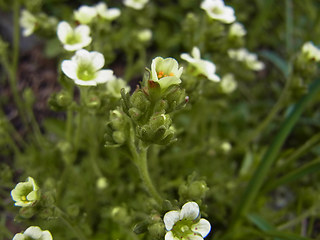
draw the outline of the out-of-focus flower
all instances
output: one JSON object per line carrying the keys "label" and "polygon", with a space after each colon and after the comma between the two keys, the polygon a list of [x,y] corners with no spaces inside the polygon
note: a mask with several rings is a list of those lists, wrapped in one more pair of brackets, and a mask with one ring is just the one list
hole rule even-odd
{"label": "out-of-focus flower", "polygon": [[33,15],[27,10],[23,9],[22,12],[20,20],[20,24],[23,28],[23,36],[27,37],[34,33],[35,30],[37,26],[37,18]]}
{"label": "out-of-focus flower", "polygon": [[96,7],[91,7],[84,5],[79,8],[79,9],[74,11],[74,16],[75,20],[79,21],[82,24],[87,24],[91,23],[93,19],[97,16],[97,11]]}
{"label": "out-of-focus flower", "polygon": [[244,37],[246,34],[247,33],[244,27],[241,23],[237,22],[235,22],[230,26],[229,31],[229,36],[234,37]]}
{"label": "out-of-focus flower", "polygon": [[96,11],[98,15],[99,16],[104,19],[111,21],[119,17],[121,13],[121,11],[117,8],[108,8],[106,4],[104,2],[100,2],[94,7],[96,7]]}
{"label": "out-of-focus flower", "polygon": [[57,31],[57,33],[59,40],[63,43],[64,47],[67,51],[75,51],[87,46],[91,43],[92,39],[90,36],[90,28],[86,25],[80,25],[73,29],[72,28],[67,22],[63,21],[58,24]]}
{"label": "out-of-focus flower", "polygon": [[64,60],[61,65],[63,73],[73,80],[77,85],[90,86],[95,86],[98,84],[104,83],[108,81],[113,80],[116,78],[113,74],[112,70],[106,69],[100,70],[104,65],[105,61],[104,56],[100,53],[95,51],[89,52],[83,49],[77,51],[73,57],[69,60]]}
{"label": "out-of-focus flower", "polygon": [[121,98],[121,94],[120,92],[123,87],[127,93],[128,92],[130,91],[130,86],[128,86],[124,80],[120,78],[114,79],[107,82],[107,94],[112,96],[112,97],[120,99]]}
{"label": "out-of-focus flower", "polygon": [[221,85],[220,83],[221,88],[224,93],[228,94],[234,91],[237,87],[237,83],[235,79],[233,74],[230,73],[225,75],[222,78]]}
{"label": "out-of-focus flower", "polygon": [[201,56],[200,51],[198,47],[193,47],[191,54],[192,56],[186,53],[182,53],[181,56],[182,59],[185,60],[195,67],[197,74],[198,74],[206,76],[209,80],[217,82],[220,81],[220,77],[215,74],[216,68],[215,64],[209,61],[201,59]]}
{"label": "out-of-focus flower", "polygon": [[207,15],[212,19],[228,24],[234,22],[236,19],[233,8],[229,6],[225,6],[224,1],[222,0],[204,0],[201,4],[201,8],[206,11]]}
{"label": "out-of-focus flower", "polygon": [[303,47],[302,48],[302,52],[304,56],[305,56],[307,60],[316,61],[320,61],[320,49],[316,47],[313,43],[309,41],[309,42],[304,43]]}
{"label": "out-of-focus flower", "polygon": [[209,233],[211,229],[211,225],[206,219],[200,218],[200,210],[198,204],[194,202],[188,202],[181,207],[183,208],[179,211],[171,211],[167,212],[164,216],[164,221],[167,232],[165,236],[165,240],[176,240],[180,239],[199,240],[203,240]]}
{"label": "out-of-focus flower", "polygon": [[244,62],[247,67],[252,70],[257,71],[264,69],[265,66],[263,62],[262,62],[257,59],[257,55],[253,53],[250,53],[247,49],[243,48],[239,48],[241,49],[232,49],[228,50],[228,54],[230,58],[237,60],[237,61]]}
{"label": "out-of-focus flower", "polygon": [[133,9],[139,10],[143,9],[146,4],[147,4],[149,0],[124,0],[124,5],[126,5],[128,7],[135,8]]}
{"label": "out-of-focus flower", "polygon": [[43,231],[37,226],[31,226],[24,231],[24,233],[18,233],[14,236],[13,240],[51,240],[53,239],[51,233],[47,230]]}
{"label": "out-of-focus flower", "polygon": [[144,29],[140,31],[137,34],[138,39],[142,42],[146,42],[150,40],[152,37],[152,31],[149,29]]}
{"label": "out-of-focus flower", "polygon": [[169,87],[169,86],[174,85],[181,83],[181,81],[180,77],[183,71],[183,67],[179,68],[178,62],[175,59],[171,58],[167,58],[157,57],[152,61],[151,68],[151,80],[158,83],[163,91]]}
{"label": "out-of-focus flower", "polygon": [[34,205],[40,198],[40,192],[39,188],[32,177],[28,177],[26,182],[19,182],[11,192],[12,199],[15,201],[15,206],[28,207]]}

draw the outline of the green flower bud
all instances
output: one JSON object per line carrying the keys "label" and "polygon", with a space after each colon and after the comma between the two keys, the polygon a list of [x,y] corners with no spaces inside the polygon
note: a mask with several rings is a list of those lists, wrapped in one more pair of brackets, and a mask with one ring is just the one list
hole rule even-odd
{"label": "green flower bud", "polygon": [[136,108],[140,110],[141,112],[145,112],[149,107],[151,103],[150,102],[145,92],[142,91],[144,90],[138,89],[132,94],[132,95],[130,99],[131,106]]}
{"label": "green flower bud", "polygon": [[112,136],[115,142],[119,144],[123,144],[126,140],[126,137],[124,133],[120,131],[117,131],[113,132]]}
{"label": "green flower bud", "polygon": [[33,92],[32,89],[28,88],[26,88],[23,93],[23,97],[25,101],[28,106],[32,106],[35,101],[35,97]]}
{"label": "green flower bud", "polygon": [[209,189],[205,181],[196,181],[192,183],[191,183],[188,190],[189,191],[189,195],[191,199],[199,199],[204,198],[206,193]]}
{"label": "green flower bud", "polygon": [[133,232],[137,234],[141,234],[146,232],[148,230],[149,222],[150,221],[144,220],[146,221],[142,221],[136,224],[133,228]]}
{"label": "green flower bud", "polygon": [[11,192],[12,199],[15,201],[15,206],[28,207],[34,206],[40,199],[40,192],[39,188],[32,177],[28,177],[26,182],[22,182],[18,183],[14,189]]}
{"label": "green flower bud", "polygon": [[186,94],[184,89],[182,89],[178,86],[174,85],[174,86],[169,87],[167,91],[165,93],[164,99],[166,99],[168,106],[166,110],[167,113],[169,113],[173,111],[178,110],[184,107],[188,101]]}
{"label": "green flower bud", "polygon": [[74,205],[69,205],[66,209],[68,215],[72,217],[77,217],[79,215],[80,211],[79,206],[72,204]]}
{"label": "green flower bud", "polygon": [[90,95],[86,98],[85,103],[88,108],[94,109],[98,109],[101,105],[101,101],[99,97],[95,94],[88,94]]}
{"label": "green flower bud", "polygon": [[165,232],[165,227],[163,222],[158,222],[153,224],[149,226],[148,225],[148,230],[150,234],[153,238],[159,239],[164,236]]}
{"label": "green flower bud", "polygon": [[147,124],[142,126],[143,127],[138,126],[137,131],[138,137],[143,141],[147,143],[153,143],[163,145],[167,144],[173,141],[174,134],[174,130],[171,126],[171,119],[169,115],[162,114],[160,113],[156,113],[156,114],[152,116]]}
{"label": "green flower bud", "polygon": [[56,100],[57,104],[61,107],[66,107],[70,105],[72,101],[72,98],[69,92],[63,90],[56,95]]}
{"label": "green flower bud", "polygon": [[19,217],[20,217],[24,219],[28,219],[32,217],[36,214],[37,214],[38,210],[32,207],[24,207],[20,209],[19,212]]}
{"label": "green flower bud", "polygon": [[128,118],[125,114],[125,113],[118,109],[110,112],[110,120],[107,125],[106,128],[105,141],[106,139],[106,145],[110,145],[119,146],[121,145],[126,141],[129,127]]}
{"label": "green flower bud", "polygon": [[127,92],[131,91],[130,90],[130,88],[123,79],[119,78],[117,79],[113,79],[107,82],[107,88],[106,93],[111,96],[118,99],[121,98],[121,89],[123,89]]}
{"label": "green flower bud", "polygon": [[130,217],[126,208],[121,206],[116,206],[118,207],[114,207],[111,212],[111,215],[114,221],[121,223],[125,223],[125,225],[129,223],[130,221]]}
{"label": "green flower bud", "polygon": [[97,189],[102,190],[108,187],[109,184],[107,179],[105,177],[101,177],[97,180],[96,185]]}

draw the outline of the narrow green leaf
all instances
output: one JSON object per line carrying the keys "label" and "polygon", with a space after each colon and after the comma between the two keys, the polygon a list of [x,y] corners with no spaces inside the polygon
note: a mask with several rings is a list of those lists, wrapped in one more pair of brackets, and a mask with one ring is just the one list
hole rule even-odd
{"label": "narrow green leaf", "polygon": [[320,156],[313,161],[301,167],[290,172],[282,177],[271,182],[265,187],[265,191],[269,191],[281,185],[283,185],[297,180],[307,175],[313,174],[314,173],[320,171]]}
{"label": "narrow green leaf", "polygon": [[283,75],[287,78],[289,74],[289,70],[287,62],[285,60],[275,53],[271,51],[265,50],[266,51],[261,51],[260,54],[262,56],[271,62],[281,71]]}

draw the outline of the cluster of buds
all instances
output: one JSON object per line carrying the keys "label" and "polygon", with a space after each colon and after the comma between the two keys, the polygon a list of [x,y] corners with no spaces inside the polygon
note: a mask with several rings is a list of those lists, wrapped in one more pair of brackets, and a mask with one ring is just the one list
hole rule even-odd
{"label": "cluster of buds", "polygon": [[124,89],[121,91],[122,97],[122,107],[123,111],[131,120],[135,129],[135,133],[137,137],[147,144],[158,144],[163,145],[168,144],[175,140],[174,132],[175,132],[170,115],[169,114],[182,108],[186,103],[187,98],[184,90],[183,90],[178,86],[181,82],[180,78],[183,69],[178,67],[178,64],[176,60],[172,58],[165,58],[158,57],[153,60],[151,68],[142,83],[142,86],[137,88],[132,95],[126,93]]}

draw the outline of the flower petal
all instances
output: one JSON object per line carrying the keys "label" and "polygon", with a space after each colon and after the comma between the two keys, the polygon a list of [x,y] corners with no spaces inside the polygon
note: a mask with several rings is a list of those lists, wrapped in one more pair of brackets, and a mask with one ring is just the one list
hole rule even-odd
{"label": "flower petal", "polygon": [[62,43],[65,43],[68,35],[73,32],[73,30],[69,24],[67,22],[63,21],[59,23],[57,27],[57,35],[59,39]]}
{"label": "flower petal", "polygon": [[96,81],[92,80],[88,81],[84,81],[79,79],[74,79],[75,84],[83,86],[95,86],[97,85]]}
{"label": "flower petal", "polygon": [[81,37],[88,36],[90,34],[90,30],[89,26],[85,25],[80,25],[75,28],[75,33],[81,35]]}
{"label": "flower petal", "polygon": [[193,220],[197,218],[199,216],[200,212],[200,210],[198,204],[195,202],[189,202],[185,204],[182,207],[180,214],[180,220],[185,219]]}
{"label": "flower petal", "polygon": [[195,59],[191,57],[192,56],[186,53],[183,53],[180,55],[181,59],[182,59],[190,63],[194,63],[195,61]]}
{"label": "flower petal", "polygon": [[12,240],[25,240],[25,236],[21,233],[17,233],[17,235],[16,233]]}
{"label": "flower petal", "polygon": [[169,232],[167,232],[165,236],[165,240],[178,240],[178,239],[176,236],[175,238],[173,234],[170,230]]}
{"label": "flower petal", "polygon": [[201,56],[200,51],[198,47],[193,47],[192,52],[191,51],[192,56],[196,59],[200,59]]}
{"label": "flower petal", "polygon": [[76,79],[77,77],[77,68],[78,66],[76,62],[72,60],[64,60],[61,65],[62,70],[65,75],[72,79]]}
{"label": "flower petal", "polygon": [[164,221],[166,230],[169,231],[171,230],[176,222],[179,221],[180,211],[177,211],[173,210],[175,211],[170,211],[165,214],[163,219]]}
{"label": "flower petal", "polygon": [[36,226],[33,226],[29,227],[29,228],[25,230],[24,235],[25,235],[33,239],[38,239],[40,238],[42,234],[42,230],[38,227]]}
{"label": "flower petal", "polygon": [[50,232],[46,230],[47,231],[43,231],[42,234],[41,239],[44,240],[52,240],[53,238]]}
{"label": "flower petal", "polygon": [[205,219],[201,218],[199,222],[193,225],[191,229],[192,229],[193,232],[201,234],[201,235],[204,239],[209,233],[211,229],[211,227],[210,222]]}
{"label": "flower petal", "polygon": [[203,237],[202,237],[195,233],[189,233],[191,234],[187,235],[185,239],[192,240],[203,240]]}
{"label": "flower petal", "polygon": [[94,52],[90,52],[90,58],[91,64],[95,70],[99,70],[100,69],[104,66],[105,62],[105,60],[103,54],[99,53],[100,52],[92,51]]}
{"label": "flower petal", "polygon": [[113,72],[114,71],[106,69],[108,70],[101,70],[96,73],[96,78],[93,80],[97,83],[103,83],[117,79],[116,78],[113,74]]}

